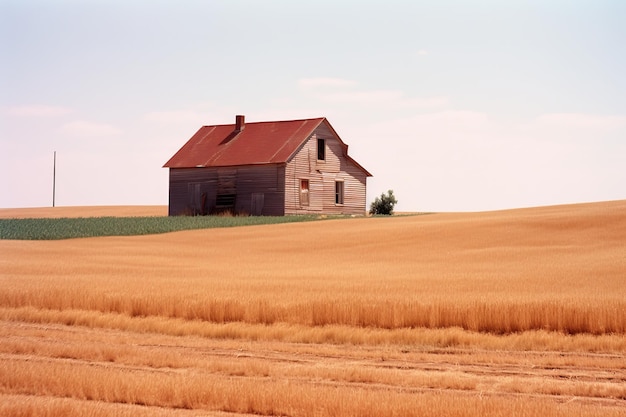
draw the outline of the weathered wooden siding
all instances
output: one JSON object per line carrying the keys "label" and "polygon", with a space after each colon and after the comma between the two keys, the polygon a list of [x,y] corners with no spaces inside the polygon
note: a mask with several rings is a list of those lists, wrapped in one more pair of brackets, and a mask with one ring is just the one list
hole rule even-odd
{"label": "weathered wooden siding", "polygon": [[[215,192],[211,192],[211,189],[215,189],[217,182],[217,172],[214,170],[210,171],[202,168],[169,168],[169,215],[191,215],[202,214],[201,202],[202,194],[206,194],[207,198],[205,203],[207,206],[215,204]],[[212,196],[213,201],[211,203],[209,195]]]}
{"label": "weathered wooden siding", "polygon": [[188,168],[180,169],[170,168],[170,182],[169,215],[196,215],[213,213],[217,208],[218,195],[234,194],[234,205],[232,210],[237,213],[260,215],[284,215],[285,166],[281,163],[272,165],[257,165],[217,168]]}
{"label": "weathered wooden siding", "polygon": [[277,165],[254,165],[237,167],[237,198],[235,208],[236,212],[252,214],[253,215],[284,215],[285,166],[282,164]]}
{"label": "weathered wooden siding", "polygon": [[[294,214],[321,213],[323,207],[322,198],[323,183],[321,174],[316,171],[317,149],[317,138],[314,134],[304,144],[292,159],[286,164],[285,175],[285,214]],[[306,178],[309,182],[309,205],[300,205],[300,181]]]}
{"label": "weathered wooden siding", "polygon": [[[332,214],[365,214],[366,206],[366,174],[343,156],[342,144],[332,131],[326,124],[322,123],[287,164],[285,172],[285,214],[327,213]],[[309,179],[309,206],[300,204],[300,183],[301,179]],[[335,204],[335,181],[342,181],[344,185],[344,204]],[[317,139],[325,139],[325,161],[317,160]]]}
{"label": "weathered wooden siding", "polygon": [[[330,172],[324,173],[323,177],[324,185],[323,184],[324,193],[323,202],[324,200],[323,212],[330,214],[356,214],[361,215],[365,214],[366,206],[366,175],[359,169],[348,161],[344,160],[340,171],[336,173]],[[343,182],[343,204],[335,204],[335,183],[338,181]]]}

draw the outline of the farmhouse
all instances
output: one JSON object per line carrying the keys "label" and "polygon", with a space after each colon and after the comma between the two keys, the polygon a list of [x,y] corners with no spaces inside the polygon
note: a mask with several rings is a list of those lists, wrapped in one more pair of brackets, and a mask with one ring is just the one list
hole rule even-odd
{"label": "farmhouse", "polygon": [[341,139],[326,118],[265,122],[246,123],[243,115],[237,115],[235,124],[202,126],[191,138],[163,167],[169,168],[169,215],[202,215],[226,211],[256,215],[325,214],[366,214],[366,178],[372,175],[348,155],[348,147]]}

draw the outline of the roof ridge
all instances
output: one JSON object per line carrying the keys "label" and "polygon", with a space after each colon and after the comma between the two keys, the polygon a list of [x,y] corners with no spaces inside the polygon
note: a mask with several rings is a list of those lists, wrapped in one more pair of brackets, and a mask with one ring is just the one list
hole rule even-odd
{"label": "roof ridge", "polygon": [[[297,122],[303,122],[317,120],[322,120],[327,118],[322,116],[323,117],[307,118],[300,119],[284,120],[264,121],[250,122],[246,121],[244,125],[257,124],[280,123]],[[226,123],[228,124],[205,125],[201,126],[208,128],[216,127],[235,126],[235,123]]]}

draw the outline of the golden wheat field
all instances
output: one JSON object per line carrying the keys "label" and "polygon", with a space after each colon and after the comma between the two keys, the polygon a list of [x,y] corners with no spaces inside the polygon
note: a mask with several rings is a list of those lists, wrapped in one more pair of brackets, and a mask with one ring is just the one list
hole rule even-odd
{"label": "golden wheat field", "polygon": [[[189,231],[147,236],[90,238],[53,241],[0,241],[0,416],[240,416],[245,415],[318,416],[626,416],[626,200],[478,213],[449,213],[381,218],[353,218],[314,222]],[[0,210],[1,217],[85,216],[86,208],[83,209]],[[164,215],[165,207],[123,208],[89,208],[90,215]]]}

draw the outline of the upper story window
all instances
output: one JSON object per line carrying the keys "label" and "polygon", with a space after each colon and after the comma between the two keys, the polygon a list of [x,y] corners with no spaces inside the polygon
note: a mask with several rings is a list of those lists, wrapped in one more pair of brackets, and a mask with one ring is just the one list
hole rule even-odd
{"label": "upper story window", "polygon": [[325,145],[325,139],[322,139],[318,138],[317,141],[317,160],[325,161],[326,148]]}

